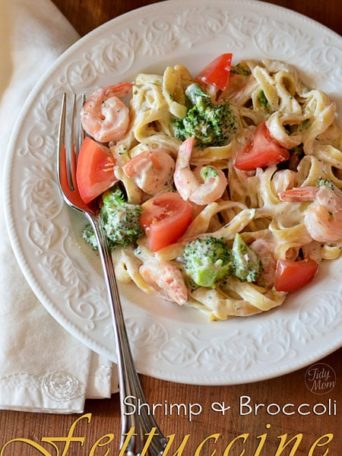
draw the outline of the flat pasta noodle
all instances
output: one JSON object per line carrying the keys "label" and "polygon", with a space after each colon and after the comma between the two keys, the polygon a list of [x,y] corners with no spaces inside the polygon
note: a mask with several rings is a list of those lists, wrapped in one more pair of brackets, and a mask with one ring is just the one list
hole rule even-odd
{"label": "flat pasta noodle", "polygon": [[267,311],[279,306],[284,302],[286,295],[285,293],[277,292],[274,290],[268,290],[264,292],[261,288],[253,284],[247,283],[243,283],[237,279],[233,279],[229,281],[227,286],[230,291],[233,291],[243,298],[248,303],[261,311]]}
{"label": "flat pasta noodle", "polygon": [[184,118],[186,114],[187,110],[186,105],[186,98],[184,92],[186,85],[185,81],[191,82],[191,78],[190,74],[186,75],[183,74],[187,71],[185,67],[182,68],[178,67],[167,67],[165,70],[163,75],[162,90],[163,95],[168,105],[171,114],[178,118]]}
{"label": "flat pasta noodle", "polygon": [[243,299],[237,299],[229,297],[219,290],[216,290],[204,288],[197,288],[191,295],[194,301],[191,305],[196,305],[196,303],[200,303],[200,311],[204,308],[212,320],[225,320],[232,316],[246,317],[260,313],[262,311]]}
{"label": "flat pasta noodle", "polygon": [[211,218],[220,212],[225,211],[229,209],[237,209],[240,211],[246,209],[244,205],[240,203],[232,201],[227,201],[221,200],[221,201],[208,204],[195,218],[189,226],[183,236],[183,239],[190,239],[204,233],[209,229]]}
{"label": "flat pasta noodle", "polygon": [[289,114],[285,114],[281,111],[277,111],[270,115],[266,123],[269,131],[274,139],[282,146],[287,149],[290,149],[295,147],[302,143],[303,137],[301,133],[292,134],[288,134],[285,128],[285,125],[294,125],[298,124],[303,121],[302,116],[298,117],[297,115]]}
{"label": "flat pasta noodle", "polygon": [[309,243],[312,239],[305,226],[303,222],[296,225],[286,228],[285,227],[279,228],[277,227],[274,221],[270,225],[270,230],[274,237],[276,245],[274,253],[277,259],[287,259],[287,252],[291,250],[305,245]]}
{"label": "flat pasta noodle", "polygon": [[325,168],[324,177],[339,189],[342,190],[342,176],[341,174],[341,178],[337,175],[333,167],[331,166],[326,165]]}
{"label": "flat pasta noodle", "polygon": [[315,116],[313,121],[311,125],[307,130],[304,136],[303,141],[303,146],[305,154],[310,154],[313,152],[313,148],[318,136],[325,132],[335,120],[336,107],[335,103],[332,103],[327,106]]}
{"label": "flat pasta noodle", "polygon": [[256,209],[244,209],[232,218],[233,219],[224,226],[220,228],[220,229],[210,233],[201,234],[200,237],[205,237],[209,236],[222,239],[226,241],[232,240],[235,237],[236,233],[240,233],[250,222],[254,218],[256,213]]}
{"label": "flat pasta noodle", "polygon": [[260,66],[256,66],[252,71],[253,76],[258,83],[258,90],[263,92],[266,99],[270,106],[272,110],[277,110],[279,106],[279,99],[274,80],[267,71],[266,69]]}
{"label": "flat pasta noodle", "polygon": [[340,257],[341,256],[342,248],[342,242],[336,242],[338,243],[327,244],[322,246],[320,251],[321,257],[322,259],[327,260],[334,260]]}
{"label": "flat pasta noodle", "polygon": [[147,284],[140,274],[139,269],[142,263],[139,261],[130,249],[122,249],[118,255],[116,259],[114,259],[116,277],[119,282],[128,283],[132,280],[138,288],[142,291],[146,293],[151,293],[154,289],[148,284]]}
{"label": "flat pasta noodle", "polygon": [[288,71],[281,70],[276,73],[274,78],[276,90],[278,95],[280,99],[280,103],[279,110],[285,113],[302,115],[302,109],[299,102],[295,97],[297,89],[297,79],[296,74]]}
{"label": "flat pasta noodle", "polygon": [[323,163],[330,165],[334,167],[342,170],[342,151],[339,150],[331,145],[316,144],[313,149],[313,155],[319,160]]}
{"label": "flat pasta noodle", "polygon": [[322,162],[318,160],[313,156],[305,156],[301,161],[298,166],[298,181],[302,187],[311,186],[315,186],[318,180],[322,175]]}
{"label": "flat pasta noodle", "polygon": [[171,261],[181,257],[186,242],[181,242],[181,241],[174,244],[169,245],[161,249],[156,253],[156,257],[158,261]]}
{"label": "flat pasta noodle", "polygon": [[234,150],[233,152],[232,142],[224,146],[209,147],[202,149],[198,149],[193,152],[191,159],[191,164],[198,166],[200,165],[213,164],[219,161],[224,161],[224,167],[227,167],[227,160],[233,157]]}

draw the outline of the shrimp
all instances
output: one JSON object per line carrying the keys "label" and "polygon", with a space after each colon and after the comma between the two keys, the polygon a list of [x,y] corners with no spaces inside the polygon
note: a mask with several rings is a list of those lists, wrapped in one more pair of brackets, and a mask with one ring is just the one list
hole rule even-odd
{"label": "shrimp", "polygon": [[179,149],[174,176],[174,183],[181,197],[185,200],[189,200],[198,205],[206,205],[219,199],[223,194],[228,184],[227,179],[223,171],[213,166],[197,166],[193,172],[190,167],[190,160],[192,151],[194,144],[194,138],[189,138],[183,142]]}
{"label": "shrimp", "polygon": [[306,187],[294,187],[278,193],[278,196],[281,201],[290,202],[313,202],[319,190],[319,187],[308,186]]}
{"label": "shrimp", "polygon": [[88,97],[83,106],[80,114],[82,126],[86,133],[92,137],[97,141],[104,143],[111,141],[117,141],[121,139],[127,131],[130,122],[129,109],[120,98],[127,96],[131,93],[132,83],[122,83],[120,84],[99,89],[94,92]]}
{"label": "shrimp", "polygon": [[273,254],[273,250],[272,241],[268,242],[266,239],[260,238],[252,242],[250,246],[258,255],[260,259],[262,266],[262,272],[258,279],[258,284],[267,288],[272,288],[274,282],[276,266],[276,261]]}
{"label": "shrimp", "polygon": [[140,266],[139,271],[141,275],[146,282],[154,287],[157,291],[161,291],[166,297],[180,305],[184,305],[188,299],[188,291],[183,276],[179,269],[172,264],[166,262],[152,261],[148,261]]}
{"label": "shrimp", "polygon": [[173,173],[175,168],[175,163],[172,157],[163,149],[155,149],[153,150],[145,151],[132,158],[123,166],[123,170],[126,176],[133,179],[138,187],[146,193],[150,195],[155,195],[170,186],[171,186]]}
{"label": "shrimp", "polygon": [[278,195],[281,201],[294,202],[312,202],[307,209],[304,218],[304,223],[312,239],[321,242],[336,242],[342,240],[342,193],[337,189],[332,189],[326,186],[316,187],[309,187],[293,188],[284,192],[280,192]]}

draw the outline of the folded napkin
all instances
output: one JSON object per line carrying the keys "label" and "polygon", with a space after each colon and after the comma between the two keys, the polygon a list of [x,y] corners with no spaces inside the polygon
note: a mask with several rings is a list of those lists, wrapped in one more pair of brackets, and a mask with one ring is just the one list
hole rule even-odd
{"label": "folded napkin", "polygon": [[[85,398],[95,398],[110,397],[112,391],[117,389],[116,371],[112,372],[112,363],[94,353],[70,335],[54,321],[33,294],[23,277],[11,250],[3,216],[0,211],[0,390],[0,409],[6,409],[60,413],[83,412]],[[54,60],[71,44],[78,39],[77,33],[52,3],[48,0],[0,0],[1,5],[0,24],[0,123],[1,127],[0,146],[2,157],[0,161],[0,171],[3,172],[4,156],[14,122],[29,92],[40,77]]]}

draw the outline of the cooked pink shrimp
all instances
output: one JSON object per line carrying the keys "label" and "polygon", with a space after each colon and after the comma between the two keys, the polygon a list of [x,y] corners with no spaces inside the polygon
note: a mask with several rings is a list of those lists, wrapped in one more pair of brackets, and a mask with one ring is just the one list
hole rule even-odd
{"label": "cooked pink shrimp", "polygon": [[296,187],[279,192],[278,196],[281,201],[290,202],[313,202],[317,194],[320,189],[319,187],[308,186],[306,187]]}
{"label": "cooked pink shrimp", "polygon": [[155,195],[170,186],[171,186],[173,173],[175,168],[175,163],[172,157],[164,149],[155,149],[153,150],[145,151],[137,155],[130,160],[123,166],[123,170],[126,176],[134,179],[137,186],[146,193],[150,195]]}
{"label": "cooked pink shrimp", "polygon": [[185,304],[188,299],[188,292],[182,273],[173,265],[166,262],[150,261],[145,263],[140,267],[139,271],[145,281],[152,286],[158,291],[162,292],[169,299],[180,305]]}
{"label": "cooked pink shrimp", "polygon": [[80,113],[82,126],[86,133],[98,141],[104,143],[111,141],[117,141],[124,136],[128,128],[130,119],[129,114],[129,109],[120,98],[128,96],[131,92],[132,84],[127,82],[116,85],[98,89],[88,97],[83,106]]}
{"label": "cooked pink shrimp", "polygon": [[272,240],[268,241],[262,238],[258,238],[249,245],[258,255],[262,264],[263,269],[261,274],[258,279],[258,284],[267,288],[271,288],[274,284],[275,273],[276,265],[276,261],[273,254],[273,249]]}
{"label": "cooked pink shrimp", "polygon": [[183,142],[179,149],[174,176],[174,183],[181,197],[185,200],[189,200],[198,205],[206,205],[219,199],[223,194],[227,186],[227,179],[223,171],[213,166],[199,166],[193,172],[190,167],[190,160],[192,151],[194,144],[194,138],[189,138]]}
{"label": "cooked pink shrimp", "polygon": [[305,225],[312,239],[321,242],[336,242],[342,240],[342,193],[337,189],[332,189],[326,186],[312,187],[294,188],[278,194],[281,201],[296,202],[313,202],[307,209],[304,218]]}

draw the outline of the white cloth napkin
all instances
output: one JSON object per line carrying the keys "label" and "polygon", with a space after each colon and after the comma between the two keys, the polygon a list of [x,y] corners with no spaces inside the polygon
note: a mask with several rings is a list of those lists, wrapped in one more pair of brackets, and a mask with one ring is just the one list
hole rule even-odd
{"label": "white cloth napkin", "polygon": [[[63,413],[83,412],[85,398],[95,398],[110,397],[112,390],[117,391],[116,371],[110,362],[97,355],[76,340],[54,321],[33,294],[22,275],[10,247],[3,214],[0,213],[0,409],[6,409]],[[40,77],[54,60],[71,44],[78,39],[77,33],[50,0],[0,0],[0,123],[1,127],[0,144],[0,170],[3,174],[4,156],[14,122],[29,92]]]}

